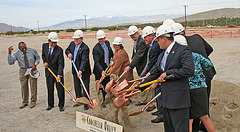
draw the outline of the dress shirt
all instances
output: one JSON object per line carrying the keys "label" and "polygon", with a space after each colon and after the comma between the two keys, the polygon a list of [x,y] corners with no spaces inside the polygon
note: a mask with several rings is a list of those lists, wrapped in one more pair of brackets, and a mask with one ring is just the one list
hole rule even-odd
{"label": "dress shirt", "polygon": [[[165,67],[167,60],[167,58],[171,50],[175,43],[176,42],[172,42],[165,51],[164,54],[163,59],[161,61],[161,68],[164,72],[165,69]],[[164,67],[163,64],[163,63],[164,63]],[[166,62],[164,62],[162,61],[164,61]],[[165,57],[165,60],[164,59]]]}
{"label": "dress shirt", "polygon": [[[23,53],[19,48],[18,50],[13,53],[12,56],[10,53],[8,56],[8,64],[10,65],[14,64],[17,59],[18,63],[19,67],[24,68],[25,68],[24,54]],[[26,54],[28,59],[29,67],[31,67],[35,64],[36,65],[38,65],[40,61],[40,57],[36,50],[34,48],[28,47],[27,48]]]}
{"label": "dress shirt", "polygon": [[109,51],[108,46],[104,43],[105,44],[100,44],[105,52],[104,45],[106,48],[106,50],[109,58]]}

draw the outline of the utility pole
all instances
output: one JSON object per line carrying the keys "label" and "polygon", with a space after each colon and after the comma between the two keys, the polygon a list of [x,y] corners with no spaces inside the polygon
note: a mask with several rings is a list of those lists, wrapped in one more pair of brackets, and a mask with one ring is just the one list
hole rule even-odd
{"label": "utility pole", "polygon": [[186,9],[187,5],[183,5],[185,10],[185,32],[186,30],[187,23],[186,20]]}
{"label": "utility pole", "polygon": [[88,15],[84,15],[85,19],[85,27],[87,30],[87,23],[86,16]]}
{"label": "utility pole", "polygon": [[39,21],[37,21],[38,27],[38,31],[40,31],[39,26]]}

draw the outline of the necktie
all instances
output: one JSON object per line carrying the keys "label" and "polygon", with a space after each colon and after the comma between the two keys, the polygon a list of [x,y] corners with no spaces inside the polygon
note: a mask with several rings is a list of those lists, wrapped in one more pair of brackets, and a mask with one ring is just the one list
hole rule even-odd
{"label": "necktie", "polygon": [[49,48],[49,58],[51,56],[51,52],[52,48]]}
{"label": "necktie", "polygon": [[105,62],[108,66],[109,64],[109,62],[107,50],[106,48],[107,48],[105,44],[104,45],[104,52]]}
{"label": "necktie", "polygon": [[28,58],[26,54],[26,52],[24,52],[24,58],[25,64],[25,68],[29,68]]}
{"label": "necktie", "polygon": [[76,60],[76,58],[78,50],[78,45],[75,46],[74,55],[74,63]]}
{"label": "necktie", "polygon": [[165,69],[165,66],[168,55],[168,51],[166,50],[163,57],[162,62],[161,68],[164,72]]}

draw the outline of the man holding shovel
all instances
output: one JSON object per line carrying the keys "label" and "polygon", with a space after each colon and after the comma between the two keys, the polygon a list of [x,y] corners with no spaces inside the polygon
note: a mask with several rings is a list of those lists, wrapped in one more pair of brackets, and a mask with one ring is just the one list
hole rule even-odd
{"label": "man holding shovel", "polygon": [[[98,43],[94,46],[92,54],[93,54],[94,65],[94,69],[93,72],[95,76],[95,80],[97,80],[97,84],[101,77],[104,74],[106,74],[104,70],[107,68],[110,63],[110,59],[113,57],[113,53],[112,49],[108,40],[106,40],[106,35],[104,31],[103,30],[99,30],[97,33],[97,35]],[[102,105],[103,109],[104,108],[106,107],[105,102],[105,97],[107,93],[105,91],[106,84],[110,81],[110,76],[106,77],[105,78],[101,83],[103,87],[104,88],[99,88],[99,93],[101,90],[103,97],[99,96],[99,98],[103,98]]]}
{"label": "man holding shovel", "polygon": [[40,57],[36,50],[34,48],[28,47],[27,46],[24,42],[19,42],[18,47],[19,49],[12,54],[14,55],[11,55],[13,49],[13,45],[8,48],[8,64],[10,65],[14,64],[17,59],[18,63],[18,64],[20,68],[19,71],[19,77],[21,84],[22,99],[23,99],[22,105],[18,108],[22,109],[28,105],[29,91],[28,80],[30,80],[31,94],[31,103],[30,108],[31,108],[35,107],[37,99],[37,78],[34,78],[29,75],[30,74],[26,75],[25,74],[28,68],[32,68],[31,71],[35,71],[37,66],[38,65],[40,61]]}
{"label": "man holding shovel", "polygon": [[[53,32],[50,32],[48,36],[48,43],[43,43],[42,48],[42,56],[43,64],[45,68],[45,74],[47,86],[48,96],[48,106],[46,109],[47,111],[51,110],[54,106],[54,83],[55,83],[58,95],[59,101],[58,105],[59,109],[60,112],[64,111],[64,109],[65,95],[63,86],[59,83],[56,83],[61,81],[62,83],[64,82],[63,77],[64,62],[63,53],[63,49],[59,46],[57,45],[58,39],[57,33]],[[54,77],[47,68],[50,68],[57,77],[57,78]]]}
{"label": "man holding shovel", "polygon": [[[77,66],[75,67],[79,70],[77,73],[74,67],[72,65],[72,72],[74,81],[74,85],[76,97],[76,99],[79,99],[81,97],[86,97],[87,99],[87,95],[85,91],[84,91],[81,83],[79,77],[81,77],[88,93],[89,93],[89,87],[91,71],[90,67],[89,58],[89,48],[83,41],[83,32],[80,30],[76,30],[73,37],[74,41],[71,42],[68,47],[65,51],[65,53],[70,60],[73,60],[73,63]],[[89,108],[86,103],[85,105],[84,103],[84,110],[88,110]],[[74,104],[73,107],[75,107],[79,106],[78,104]]]}

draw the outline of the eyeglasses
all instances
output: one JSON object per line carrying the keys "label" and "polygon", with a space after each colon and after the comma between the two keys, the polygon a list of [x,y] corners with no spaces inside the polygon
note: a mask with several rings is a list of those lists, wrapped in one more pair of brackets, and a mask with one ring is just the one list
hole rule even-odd
{"label": "eyeglasses", "polygon": [[20,48],[20,50],[23,50],[28,48],[26,47],[22,47],[24,48]]}

